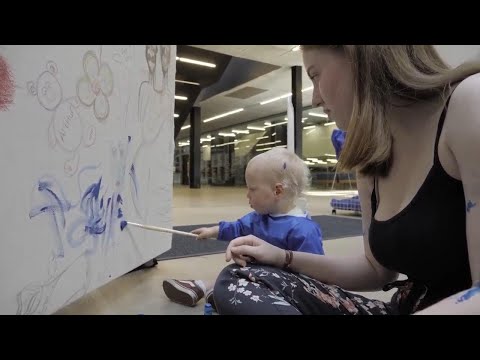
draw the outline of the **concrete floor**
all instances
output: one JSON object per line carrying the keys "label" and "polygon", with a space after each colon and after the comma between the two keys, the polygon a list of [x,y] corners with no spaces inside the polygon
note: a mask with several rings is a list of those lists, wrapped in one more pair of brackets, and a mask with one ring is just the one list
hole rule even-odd
{"label": "concrete floor", "polygon": [[[165,296],[162,286],[162,281],[169,278],[188,279],[215,279],[220,270],[227,265],[224,254],[211,255],[160,261],[158,265],[154,268],[129,273],[94,291],[55,313],[60,315],[87,314],[111,314],[134,315],[138,314],[153,315],[203,315],[203,300],[195,307],[186,307],[172,302]],[[173,222],[175,226],[218,222],[220,220],[234,220],[251,210],[245,197],[246,191],[240,188],[233,188],[205,187],[195,190],[179,186],[174,188]],[[363,245],[361,237],[351,237],[325,241],[324,245],[326,253],[338,255],[348,255],[363,252]],[[329,203],[332,196],[327,193],[313,193],[307,198],[310,215],[323,215],[330,214],[331,210]],[[381,300],[388,300],[394,290],[387,292],[361,293]]]}

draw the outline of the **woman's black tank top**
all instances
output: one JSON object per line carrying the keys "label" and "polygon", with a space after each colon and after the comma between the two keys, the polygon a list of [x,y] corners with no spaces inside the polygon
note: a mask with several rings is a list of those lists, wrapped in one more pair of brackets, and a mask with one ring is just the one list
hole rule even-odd
{"label": "woman's black tank top", "polygon": [[414,283],[426,287],[426,293],[421,302],[419,309],[426,307],[440,300],[471,286],[471,277],[468,254],[466,231],[466,210],[465,199],[462,182],[453,178],[445,172],[440,162],[438,154],[438,145],[449,103],[448,99],[438,124],[434,150],[434,162],[424,182],[411,202],[398,214],[386,221],[375,221],[375,214],[377,207],[377,194],[378,184],[375,177],[374,182],[374,189],[371,196],[372,216],[369,232],[369,240],[372,253],[376,260],[386,268],[406,275]]}

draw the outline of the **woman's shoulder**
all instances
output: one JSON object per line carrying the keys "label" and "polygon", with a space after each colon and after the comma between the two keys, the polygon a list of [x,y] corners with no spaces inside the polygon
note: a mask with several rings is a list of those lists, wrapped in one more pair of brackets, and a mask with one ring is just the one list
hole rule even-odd
{"label": "woman's shoulder", "polygon": [[444,132],[447,145],[459,164],[468,160],[466,154],[477,154],[480,150],[480,143],[478,140],[480,136],[480,74],[475,74],[466,78],[457,84],[451,95],[450,101],[446,115]]}
{"label": "woman's shoulder", "polygon": [[472,105],[480,106],[478,102],[478,98],[480,95],[480,72],[469,76],[457,83],[453,85],[454,89],[451,96],[451,101],[452,107],[458,105],[458,104],[465,105],[469,104]]}
{"label": "woman's shoulder", "polygon": [[464,119],[468,122],[469,115],[477,115],[477,111],[480,107],[480,72],[469,76],[456,84],[455,85],[450,97],[450,101],[448,109],[447,117],[456,117]]}

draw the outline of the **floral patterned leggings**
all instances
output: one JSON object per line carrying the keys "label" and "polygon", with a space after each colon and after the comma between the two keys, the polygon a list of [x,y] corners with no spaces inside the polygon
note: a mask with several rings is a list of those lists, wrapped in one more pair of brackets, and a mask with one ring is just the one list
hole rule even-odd
{"label": "floral patterned leggings", "polygon": [[345,291],[337,286],[328,285],[304,275],[288,272],[274,267],[257,265],[243,267],[233,264],[223,269],[216,281],[214,289],[214,297],[215,305],[219,314],[279,315],[391,315],[400,313],[398,305],[399,296],[394,295],[392,302],[386,303],[376,300],[372,300],[359,295]]}

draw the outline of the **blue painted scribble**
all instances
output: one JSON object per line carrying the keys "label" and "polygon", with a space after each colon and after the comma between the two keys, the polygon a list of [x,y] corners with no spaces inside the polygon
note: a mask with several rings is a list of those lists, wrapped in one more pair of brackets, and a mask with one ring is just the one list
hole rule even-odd
{"label": "blue painted scribble", "polygon": [[37,190],[41,198],[38,204],[31,209],[29,216],[31,219],[42,213],[46,213],[51,214],[55,229],[55,244],[54,255],[57,257],[64,257],[64,250],[61,235],[66,226],[65,213],[71,209],[72,207],[71,203],[67,200],[61,187],[56,180],[50,177],[44,177],[39,180]]}
{"label": "blue painted scribble", "polygon": [[85,231],[92,235],[98,235],[104,233],[106,228],[106,224],[103,218],[105,213],[105,209],[102,209],[101,205],[103,197],[99,200],[99,195],[101,184],[102,178],[100,178],[98,182],[93,184],[88,187],[83,196],[81,202],[80,206],[82,211],[86,217]]}
{"label": "blue painted scribble", "polygon": [[128,136],[128,141],[130,144],[131,138],[131,136]]}
{"label": "blue painted scribble", "polygon": [[132,180],[134,187],[135,191],[135,195],[139,196],[138,195],[138,188],[137,184],[138,184],[136,175],[135,170],[134,164],[132,164],[130,170],[129,174]]}
{"label": "blue painted scribble", "polygon": [[466,207],[466,211],[469,212],[470,212],[471,209],[476,206],[476,203],[474,203],[470,200],[469,200]]}
{"label": "blue painted scribble", "polygon": [[[42,178],[38,183],[36,190],[40,195],[40,199],[31,210],[29,214],[31,218],[44,213],[51,214],[53,220],[55,231],[55,246],[54,253],[56,257],[64,257],[65,253],[62,237],[65,231],[66,239],[71,248],[77,248],[90,238],[93,242],[91,248],[86,250],[86,254],[90,254],[96,251],[100,235],[111,237],[114,233],[106,234],[107,229],[112,228],[113,230],[112,222],[121,220],[123,217],[123,212],[119,205],[124,203],[121,194],[114,194],[106,200],[107,206],[105,207],[105,201],[102,193],[102,178],[100,177],[98,181],[88,186],[86,190],[82,194],[80,202],[76,205],[72,205],[70,201],[66,200],[64,193],[57,181],[52,178]],[[80,218],[76,219],[67,226],[66,221],[65,214],[69,211],[77,207],[79,203],[78,207],[81,212]],[[112,200],[112,198],[117,198],[116,204]],[[117,215],[115,219],[113,216],[114,210]]]}
{"label": "blue painted scribble", "polygon": [[79,194],[83,193],[82,187],[80,183],[80,179],[84,172],[88,171],[86,170],[92,170],[90,171],[97,170],[101,165],[101,163],[97,164],[99,165],[92,165],[86,166],[79,170],[77,176],[77,182],[78,186]]}
{"label": "blue painted scribble", "polygon": [[480,285],[476,285],[470,289],[457,299],[456,304],[457,302],[457,304],[468,300],[474,296],[480,294]]}
{"label": "blue painted scribble", "polygon": [[[95,252],[98,245],[99,240],[108,242],[113,235],[113,228],[112,224],[115,219],[113,215],[114,211],[117,214],[116,219],[123,219],[123,212],[119,205],[124,203],[120,194],[113,193],[106,201],[107,205],[104,208],[104,195],[101,195],[102,189],[102,177],[98,181],[88,186],[82,197],[80,204],[80,208],[82,212],[83,217],[76,221],[69,231],[67,239],[70,245],[75,248],[83,244],[88,235],[93,240],[92,248],[86,250],[87,254]],[[84,232],[79,231],[83,225]],[[116,202],[111,201],[116,197]]]}
{"label": "blue painted scribble", "polygon": [[[36,210],[32,209],[30,213],[30,218],[31,218],[39,214],[39,212],[54,211],[58,211],[61,218],[61,223],[62,227],[65,227],[65,212],[71,208],[71,204],[67,201],[62,189],[59,184],[53,179],[46,181],[45,179],[44,181],[40,180],[38,184],[38,191],[42,193],[43,192],[50,201],[50,203]],[[54,191],[56,187],[59,194],[58,196]]]}
{"label": "blue painted scribble", "polygon": [[[39,180],[34,192],[34,202],[29,214],[31,219],[40,214],[50,214],[55,231],[55,241],[54,256],[59,257],[65,257],[64,241],[72,248],[76,248],[89,241],[89,248],[84,251],[86,255],[94,253],[101,242],[104,249],[113,238],[115,227],[124,217],[122,209],[123,201],[122,197],[118,191],[109,192],[107,188],[102,181],[102,177],[87,187],[81,185],[81,176],[88,170],[95,170],[99,169],[100,164],[85,167],[77,172],[77,180],[80,198],[73,203],[67,199],[59,183],[52,177],[45,176]],[[66,222],[66,213],[74,209],[80,212],[70,221]],[[126,164],[120,164],[124,170]],[[130,135],[127,141],[131,141]]]}
{"label": "blue painted scribble", "polygon": [[123,220],[122,222],[121,220],[120,226],[122,232],[124,229],[127,225],[127,221]]}

